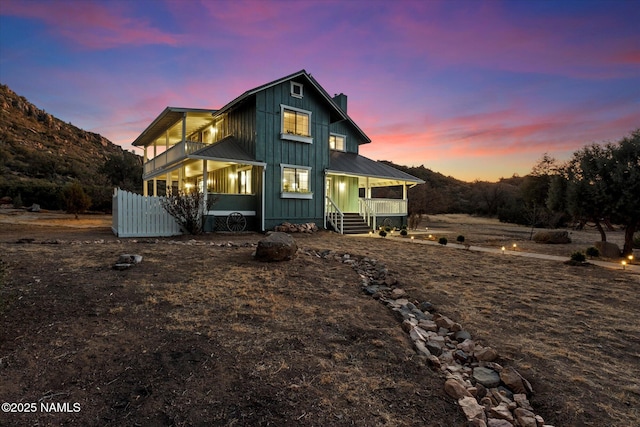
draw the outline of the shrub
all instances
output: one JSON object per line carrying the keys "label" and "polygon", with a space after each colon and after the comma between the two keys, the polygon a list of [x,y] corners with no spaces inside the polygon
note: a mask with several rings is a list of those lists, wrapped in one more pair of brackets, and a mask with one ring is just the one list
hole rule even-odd
{"label": "shrub", "polygon": [[447,245],[448,241],[449,240],[445,237],[441,237],[440,239],[439,237],[438,243],[444,246],[445,245]]}
{"label": "shrub", "polygon": [[382,229],[379,231],[379,235],[384,238],[385,236],[386,238],[387,232],[383,229]]}
{"label": "shrub", "polygon": [[205,206],[204,199],[204,193],[196,190],[188,192],[180,191],[176,194],[170,193],[162,199],[162,206],[176,221],[181,228],[190,234],[194,235],[202,233],[203,229],[203,225],[204,213],[209,210],[211,206],[215,201],[213,198],[208,198],[207,206]]}
{"label": "shrub", "polygon": [[63,194],[63,199],[68,213],[74,214],[76,219],[78,219],[78,214],[86,211],[91,205],[91,198],[87,195],[82,187],[79,183],[75,182],[64,187]]}
{"label": "shrub", "polygon": [[598,257],[600,255],[599,250],[595,247],[590,247],[586,249],[586,255],[592,258],[594,257]]}
{"label": "shrub", "polygon": [[578,251],[571,253],[571,261],[577,262],[581,263],[586,261],[586,257],[584,253]]}
{"label": "shrub", "polygon": [[407,236],[408,234],[408,233],[406,229],[407,228],[403,228],[400,232],[401,236]]}
{"label": "shrub", "polygon": [[456,241],[460,243],[464,243],[465,239],[466,238],[462,235],[459,235],[456,239]]}
{"label": "shrub", "polygon": [[386,225],[385,230],[387,233],[391,231],[391,227],[387,226]]}
{"label": "shrub", "polygon": [[13,197],[13,207],[17,209],[21,208],[23,207],[23,203],[20,192],[14,199]]}

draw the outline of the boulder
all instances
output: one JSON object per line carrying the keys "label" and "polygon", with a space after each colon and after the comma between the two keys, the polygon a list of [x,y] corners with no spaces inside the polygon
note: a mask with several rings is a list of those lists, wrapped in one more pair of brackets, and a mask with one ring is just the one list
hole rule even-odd
{"label": "boulder", "polygon": [[596,247],[600,253],[600,256],[607,258],[620,258],[621,252],[619,248],[615,243],[599,241],[594,243],[594,247]]}
{"label": "boulder", "polygon": [[445,392],[451,397],[457,400],[466,397],[472,397],[471,393],[467,390],[463,384],[454,379],[448,379],[445,383],[444,388]]}
{"label": "boulder", "polygon": [[479,383],[488,388],[497,387],[500,383],[500,375],[495,371],[491,369],[484,367],[476,367],[473,371],[473,377],[477,383]]}
{"label": "boulder", "polygon": [[542,231],[537,233],[533,236],[533,240],[537,243],[550,244],[564,244],[571,243],[571,240],[569,236],[567,231]]}
{"label": "boulder", "polygon": [[294,239],[289,234],[281,232],[274,232],[265,238],[259,241],[255,253],[255,259],[268,262],[276,262],[294,259],[297,249],[297,245]]}

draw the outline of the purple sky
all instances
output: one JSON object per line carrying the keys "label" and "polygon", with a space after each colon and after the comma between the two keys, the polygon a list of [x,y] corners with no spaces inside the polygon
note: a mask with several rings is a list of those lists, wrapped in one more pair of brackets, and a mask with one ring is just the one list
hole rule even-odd
{"label": "purple sky", "polygon": [[166,106],[205,108],[218,108],[249,89],[306,68],[330,94],[343,92],[349,96],[348,113],[374,142],[361,147],[360,153],[374,159],[427,168],[465,180],[495,180],[515,174],[526,175],[545,152],[563,161],[574,151],[591,142],[617,141],[640,125],[640,4],[637,0],[561,1],[539,0],[359,1],[224,1],[220,0],[144,1],[70,1],[0,0],[0,81],[48,112],[83,129],[95,132],[126,148]]}

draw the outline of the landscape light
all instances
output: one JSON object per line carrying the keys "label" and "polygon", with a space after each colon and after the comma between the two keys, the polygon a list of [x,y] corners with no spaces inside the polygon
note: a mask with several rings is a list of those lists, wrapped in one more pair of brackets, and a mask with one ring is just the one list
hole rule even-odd
{"label": "landscape light", "polygon": [[429,233],[428,238],[431,239],[432,237],[431,233],[430,235]]}
{"label": "landscape light", "polygon": [[504,255],[505,251],[506,247],[505,249],[505,246],[502,246],[501,250],[503,255]]}
{"label": "landscape light", "polygon": [[630,262],[634,259],[633,255],[629,255],[628,258]]}
{"label": "landscape light", "polygon": [[626,261],[623,260],[621,263],[622,264],[622,268],[624,271],[627,263],[626,262]]}
{"label": "landscape light", "polygon": [[517,246],[517,245],[515,242],[513,245],[513,250],[516,250]]}
{"label": "landscape light", "polygon": [[414,236],[411,236],[412,237],[410,237],[412,244],[414,240]]}
{"label": "landscape light", "polygon": [[373,232],[371,231],[369,231],[369,236],[373,236]]}

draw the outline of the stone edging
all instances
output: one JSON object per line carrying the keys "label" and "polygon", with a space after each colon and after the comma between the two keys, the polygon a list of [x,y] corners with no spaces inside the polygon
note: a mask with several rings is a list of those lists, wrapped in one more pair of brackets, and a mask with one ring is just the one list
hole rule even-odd
{"label": "stone edging", "polygon": [[406,293],[384,265],[368,257],[353,256],[347,253],[339,254],[331,250],[319,251],[305,249],[299,251],[307,255],[333,260],[349,265],[360,275],[364,292],[387,306],[401,323],[402,329],[410,335],[417,353],[428,360],[429,364],[445,378],[444,389],[449,396],[455,399],[467,418],[467,425],[475,427],[550,427],[539,414],[535,414],[528,400],[533,392],[531,384],[512,367],[504,367],[495,362],[499,354],[490,347],[482,346],[458,323],[436,312],[429,302],[411,303]]}

